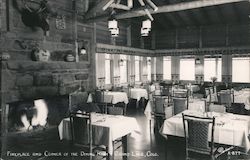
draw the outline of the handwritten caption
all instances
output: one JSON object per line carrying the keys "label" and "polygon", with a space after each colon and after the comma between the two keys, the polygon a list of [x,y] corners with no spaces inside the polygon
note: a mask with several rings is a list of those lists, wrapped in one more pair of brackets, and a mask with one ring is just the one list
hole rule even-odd
{"label": "handwritten caption", "polygon": [[[7,151],[7,157],[82,157],[99,156],[107,156],[108,153],[104,152],[100,152],[90,153],[82,151],[76,152],[52,152],[48,151],[40,152],[17,152]],[[137,151],[133,151],[129,153],[122,153],[115,151],[114,154],[114,156],[118,156],[133,157],[157,157],[159,156],[158,153],[154,153],[150,151],[144,152]]]}

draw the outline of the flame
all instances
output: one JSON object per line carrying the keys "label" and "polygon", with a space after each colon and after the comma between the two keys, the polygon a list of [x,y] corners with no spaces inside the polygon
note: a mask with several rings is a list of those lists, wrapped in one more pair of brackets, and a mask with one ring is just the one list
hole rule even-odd
{"label": "flame", "polygon": [[48,112],[48,108],[46,102],[42,99],[38,99],[40,100],[36,100],[34,101],[35,107],[37,111],[37,116],[34,116],[32,119],[32,125],[34,126],[38,125],[45,126],[47,123]]}
{"label": "flame", "polygon": [[[48,111],[48,107],[46,103],[43,99],[38,99],[40,100],[35,100],[34,102],[35,106],[34,107],[37,111],[37,115],[34,115],[32,119],[32,125],[30,128],[30,129],[34,128],[32,126],[38,126],[38,125],[43,126],[45,126],[47,123]],[[26,114],[25,114],[21,116],[21,120],[24,126],[24,127],[27,131],[28,128],[29,130],[30,123],[27,118]]]}
{"label": "flame", "polygon": [[21,116],[21,120],[23,124],[25,129],[27,130],[30,125],[29,121],[28,120],[26,115],[25,114]]}

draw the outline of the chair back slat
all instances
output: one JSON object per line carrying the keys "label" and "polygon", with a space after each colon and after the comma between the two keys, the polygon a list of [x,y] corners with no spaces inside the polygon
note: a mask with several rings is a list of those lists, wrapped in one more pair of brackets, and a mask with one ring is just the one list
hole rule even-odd
{"label": "chair back slat", "polygon": [[209,151],[208,135],[209,124],[205,122],[191,120],[187,120],[188,122],[188,143],[189,147],[196,148],[198,148]]}
{"label": "chair back slat", "polygon": [[174,115],[175,115],[182,112],[187,109],[187,103],[186,105],[187,101],[187,98],[173,98],[174,113]]}
{"label": "chair back slat", "polygon": [[[182,113],[183,122],[185,139],[186,139],[186,153],[187,155],[189,150],[190,151],[198,153],[210,155],[212,156],[213,155],[214,141],[214,130],[215,118],[210,118],[200,117],[185,115]],[[209,139],[209,135],[211,135],[211,139]],[[211,144],[209,147],[209,142],[211,142]],[[210,126],[212,126],[211,128],[210,130]]]}
{"label": "chair back slat", "polygon": [[105,94],[104,96],[103,103],[107,103],[111,104],[113,99],[113,96],[111,95],[107,95]]}
{"label": "chair back slat", "polygon": [[164,114],[165,112],[165,106],[167,103],[166,102],[166,98],[162,97],[155,97],[155,113],[160,113]]}
{"label": "chair back slat", "polygon": [[103,102],[104,96],[104,92],[100,90],[96,90],[95,93],[95,98],[94,98],[96,103],[100,103]]}
{"label": "chair back slat", "polygon": [[115,115],[124,115],[125,113],[124,108],[120,107],[108,107],[108,114]]}
{"label": "chair back slat", "polygon": [[73,144],[82,145],[92,145],[92,133],[91,118],[91,114],[89,113],[70,113],[70,118],[72,142]]}
{"label": "chair back slat", "polygon": [[69,95],[69,107],[71,108],[75,106],[79,106],[78,105],[86,103],[88,98],[88,93],[86,92],[75,92],[70,94]]}
{"label": "chair back slat", "polygon": [[214,93],[214,91],[213,87],[209,87],[209,93],[212,94]]}
{"label": "chair back slat", "polygon": [[224,105],[212,104],[210,104],[208,109],[210,109],[207,111],[211,112],[215,112],[224,113],[226,112],[226,109]]}
{"label": "chair back slat", "polygon": [[206,97],[210,95],[210,91],[209,88],[205,88],[205,97]]}
{"label": "chair back slat", "polygon": [[232,103],[231,93],[229,91],[227,92],[222,92],[218,93],[218,100],[220,104],[228,104]]}

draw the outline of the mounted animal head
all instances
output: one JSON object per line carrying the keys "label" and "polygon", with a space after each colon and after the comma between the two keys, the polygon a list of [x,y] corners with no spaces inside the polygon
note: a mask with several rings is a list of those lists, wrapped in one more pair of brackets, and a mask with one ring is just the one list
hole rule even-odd
{"label": "mounted animal head", "polygon": [[[33,30],[37,27],[41,28],[45,31],[49,31],[49,24],[47,20],[48,17],[51,12],[51,9],[47,2],[47,0],[36,1],[32,0],[13,0],[13,6],[18,10],[21,15],[22,22],[27,26],[33,29]],[[32,8],[31,6],[32,4]]]}

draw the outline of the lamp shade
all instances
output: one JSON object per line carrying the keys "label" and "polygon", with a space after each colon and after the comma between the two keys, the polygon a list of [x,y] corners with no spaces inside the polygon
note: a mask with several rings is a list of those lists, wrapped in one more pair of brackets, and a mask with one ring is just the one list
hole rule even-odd
{"label": "lamp shade", "polygon": [[114,19],[110,20],[108,22],[108,27],[110,31],[114,29],[117,29],[118,27],[118,22]]}
{"label": "lamp shade", "polygon": [[141,36],[148,36],[149,34],[149,30],[147,29],[141,28]]}
{"label": "lamp shade", "polygon": [[80,49],[80,54],[84,55],[85,53],[86,55],[86,50],[84,46]]}
{"label": "lamp shade", "polygon": [[148,19],[142,22],[142,28],[144,29],[148,29],[150,32],[151,28],[151,21]]}
{"label": "lamp shade", "polygon": [[200,58],[196,58],[195,60],[195,64],[201,64],[201,59]]}
{"label": "lamp shade", "polygon": [[124,60],[122,59],[119,60],[119,65],[122,66],[124,65]]}
{"label": "lamp shade", "polygon": [[117,37],[119,34],[119,28],[115,28],[117,29],[112,29],[110,30],[112,38],[113,37]]}

